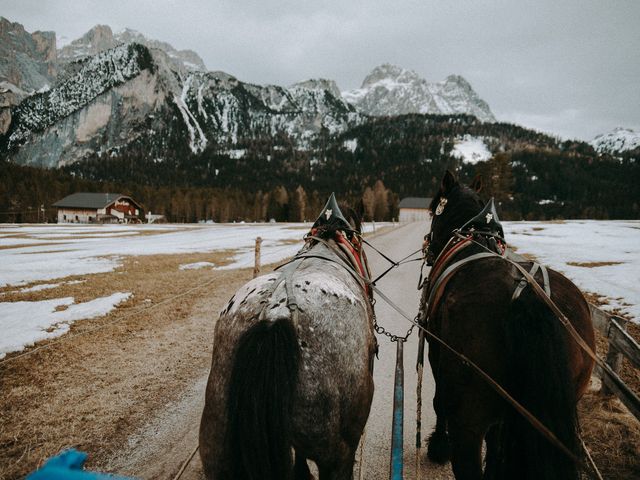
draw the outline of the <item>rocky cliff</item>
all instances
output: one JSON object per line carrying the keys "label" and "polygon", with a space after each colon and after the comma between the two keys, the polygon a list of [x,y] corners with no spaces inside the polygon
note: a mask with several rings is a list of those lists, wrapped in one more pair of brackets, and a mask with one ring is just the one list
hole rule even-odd
{"label": "rocky cliff", "polygon": [[[38,31],[31,33],[27,32],[21,24],[11,22],[4,17],[0,17],[0,82],[6,82],[5,89],[19,90],[25,92],[33,92],[50,86],[55,80],[57,68],[57,61],[55,32],[42,32]],[[17,87],[12,89],[10,85]]]}
{"label": "rocky cliff", "polygon": [[130,43],[136,43],[146,46],[151,49],[160,49],[179,67],[192,71],[206,71],[206,66],[197,53],[191,50],[178,50],[168,43],[148,38],[139,32],[131,29],[125,29],[114,34],[111,28],[107,25],[97,25],[81,37],[73,41],[59,50],[58,55],[59,61],[65,65],[113,48],[119,45]]}
{"label": "rocky cliff", "polygon": [[200,152],[210,143],[224,148],[258,138],[283,136],[300,148],[306,148],[322,132],[337,134],[361,122],[362,117],[353,107],[342,100],[334,83],[327,81],[309,81],[286,88],[272,85],[262,86],[245,83],[223,72],[193,72],[179,66],[163,51],[133,43],[119,46],[72,63],[67,75],[49,90],[33,95],[11,110],[12,116],[7,132],[0,138],[0,149],[15,163],[54,167],[75,162],[91,154],[108,155],[132,148],[144,151],[147,155],[163,157],[171,150],[187,146],[193,154]]}

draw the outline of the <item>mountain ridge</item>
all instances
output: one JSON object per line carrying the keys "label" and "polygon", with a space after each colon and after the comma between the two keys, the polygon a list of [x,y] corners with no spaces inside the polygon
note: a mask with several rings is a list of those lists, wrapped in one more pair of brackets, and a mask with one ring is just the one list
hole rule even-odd
{"label": "mountain ridge", "polygon": [[366,114],[373,116],[389,116],[416,113],[439,114],[472,114],[482,121],[495,122],[496,119],[487,103],[479,97],[465,78],[459,75],[449,75],[444,81],[431,83],[421,77],[414,71],[403,68],[393,64],[385,63],[374,68],[365,78],[360,88],[343,92],[343,98]]}
{"label": "mountain ridge", "polygon": [[[114,33],[109,25],[96,25],[80,37],[56,50],[55,34],[51,34],[47,54],[55,69],[39,90],[22,91],[8,79],[0,77],[6,89],[0,91],[0,147],[17,163],[54,167],[80,160],[90,153],[110,154],[145,142],[150,156],[162,156],[169,143],[186,145],[191,153],[202,151],[209,143],[234,145],[243,140],[268,136],[285,136],[298,148],[308,148],[322,136],[339,134],[367,120],[368,114],[347,101],[334,80],[322,78],[304,80],[285,87],[244,82],[225,72],[209,71],[194,51],[178,51],[167,43],[149,39],[135,30],[127,29]],[[128,45],[142,45],[147,65],[120,79],[118,55]],[[469,84],[460,77],[451,76],[443,84],[455,89],[473,92]],[[27,46],[38,44],[36,39],[19,25],[4,21],[13,29],[21,30],[21,43]],[[450,111],[464,111],[465,99],[458,106],[446,104]],[[136,78],[144,76],[149,85]],[[25,65],[27,71],[33,70],[32,65]],[[42,59],[34,58],[34,66]],[[62,92],[75,92],[76,98],[69,94]]]}
{"label": "mountain ridge", "polygon": [[190,71],[206,71],[207,69],[203,61],[197,53],[192,50],[178,50],[166,42],[149,38],[135,30],[126,28],[114,33],[109,25],[96,25],[79,38],[72,41],[58,50],[58,58],[61,63],[66,64],[82,59],[113,48],[121,44],[134,43],[142,44],[149,48],[162,50],[174,61],[179,65]]}
{"label": "mountain ridge", "polygon": [[640,148],[640,132],[637,132],[630,128],[616,127],[610,132],[598,135],[589,143],[597,151],[601,153],[620,153]]}

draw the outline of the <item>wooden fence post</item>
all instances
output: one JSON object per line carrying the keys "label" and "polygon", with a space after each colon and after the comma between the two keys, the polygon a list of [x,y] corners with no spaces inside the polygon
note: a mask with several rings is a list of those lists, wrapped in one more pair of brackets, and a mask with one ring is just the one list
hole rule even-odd
{"label": "wooden fence post", "polygon": [[261,258],[261,247],[262,239],[261,237],[257,237],[255,241],[255,261],[253,273],[253,278],[255,278],[259,275],[261,266],[260,262]]}
{"label": "wooden fence post", "polygon": [[[605,361],[617,375],[618,374],[622,365],[623,355],[613,343],[609,341],[609,345]],[[622,329],[626,331],[627,320],[616,316],[612,316],[611,319],[616,321]],[[602,382],[600,393],[604,395],[613,395],[614,393],[606,384],[605,382]]]}

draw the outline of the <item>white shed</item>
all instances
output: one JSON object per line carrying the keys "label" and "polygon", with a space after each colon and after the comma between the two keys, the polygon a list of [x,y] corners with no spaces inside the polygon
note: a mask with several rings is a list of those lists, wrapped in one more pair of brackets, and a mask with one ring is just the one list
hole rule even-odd
{"label": "white shed", "polygon": [[430,221],[430,213],[428,208],[432,200],[431,198],[421,197],[406,197],[399,202],[399,221],[403,223],[421,221]]}

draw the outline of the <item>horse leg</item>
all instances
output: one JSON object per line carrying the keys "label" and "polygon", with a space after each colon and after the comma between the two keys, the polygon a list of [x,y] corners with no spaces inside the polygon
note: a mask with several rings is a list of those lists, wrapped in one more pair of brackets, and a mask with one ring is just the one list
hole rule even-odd
{"label": "horse leg", "polygon": [[307,459],[296,451],[294,470],[294,480],[313,480],[313,476],[312,476],[308,466]]}
{"label": "horse leg", "polygon": [[451,443],[452,459],[452,467],[456,480],[482,480],[482,448],[483,434],[460,424],[452,419],[449,423],[449,431]]}
{"label": "horse leg", "polygon": [[501,425],[499,424],[494,424],[488,431],[485,437],[486,446],[485,465],[483,480],[491,480],[496,479],[498,475],[500,458],[499,447],[499,440]]}
{"label": "horse leg", "polygon": [[340,442],[343,444],[338,449],[337,455],[330,461],[317,462],[318,466],[320,480],[353,480],[353,471],[355,460],[355,456],[357,448],[357,442],[355,447],[347,445],[346,442]]}
{"label": "horse leg", "polygon": [[439,413],[439,406],[435,406],[441,402],[436,392],[436,396],[434,399],[434,407],[437,416],[436,425],[428,440],[427,456],[432,462],[440,464],[445,464],[450,460],[451,450],[449,436],[447,432],[447,423],[445,415],[441,412]]}
{"label": "horse leg", "polygon": [[438,370],[438,347],[435,345],[430,345],[429,352],[429,359],[436,382],[435,392],[433,404],[436,415],[436,425],[428,440],[427,456],[432,462],[440,464],[446,464],[450,458],[450,446],[449,437],[447,431],[447,421],[445,411],[443,388],[442,384],[439,385],[437,372]]}

